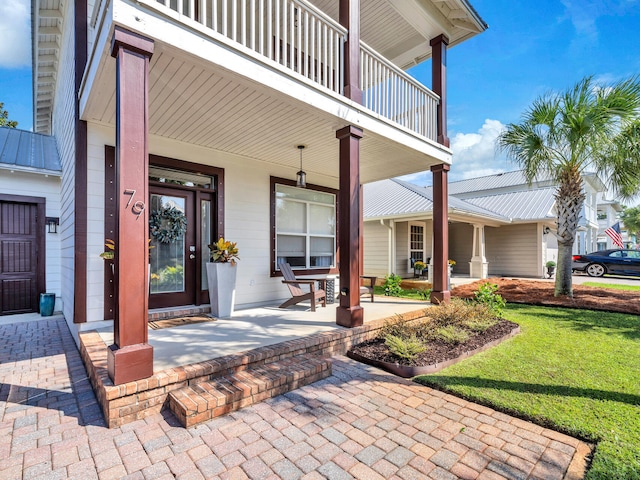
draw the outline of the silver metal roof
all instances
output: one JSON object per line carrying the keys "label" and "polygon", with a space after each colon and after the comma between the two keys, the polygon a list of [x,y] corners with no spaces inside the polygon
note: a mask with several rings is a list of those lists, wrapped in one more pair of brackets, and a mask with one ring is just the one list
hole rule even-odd
{"label": "silver metal roof", "polygon": [[554,193],[556,189],[552,187],[550,188],[542,188],[531,190],[520,191],[473,198],[467,198],[466,202],[482,208],[496,212],[515,221],[522,220],[538,220],[550,218],[554,218],[552,210],[555,203]]}
{"label": "silver metal roof", "polygon": [[[522,169],[517,171],[507,172],[464,180],[449,183],[449,195],[469,194],[489,190],[507,189],[513,191],[515,187],[519,186],[522,188],[529,188],[529,186]],[[554,183],[551,178],[547,176],[542,175],[532,181],[532,187],[544,187],[549,186]]]}
{"label": "silver metal roof", "polygon": [[61,164],[54,137],[17,129],[5,127],[0,127],[0,168],[11,168],[11,169],[56,175],[61,175]]}
{"label": "silver metal roof", "polygon": [[[413,214],[422,214],[431,213],[433,209],[432,189],[421,187],[396,179],[388,179],[364,185],[363,200],[364,219],[395,217],[393,216],[409,216]],[[449,213],[453,212],[490,218],[508,222],[509,218],[484,208],[454,197],[449,196]]]}

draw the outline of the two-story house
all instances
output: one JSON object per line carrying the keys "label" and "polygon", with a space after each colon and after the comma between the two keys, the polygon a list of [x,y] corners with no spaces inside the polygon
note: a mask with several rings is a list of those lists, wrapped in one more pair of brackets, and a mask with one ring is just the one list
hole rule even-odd
{"label": "two-story house", "polygon": [[[434,297],[447,299],[447,174],[452,158],[446,128],[446,50],[485,30],[485,23],[466,0],[76,0],[33,0],[34,110],[36,131],[55,136],[62,166],[59,237],[61,248],[61,298],[59,302],[74,334],[114,321],[115,344],[109,349],[109,374],[116,384],[150,375],[153,354],[146,335],[148,309],[206,304],[208,300],[205,271],[209,243],[222,236],[238,243],[241,259],[238,265],[236,303],[239,307],[264,303],[288,296],[279,276],[279,261],[289,262],[299,275],[338,273],[342,290],[336,320],[339,325],[356,326],[364,320],[359,298],[361,263],[361,184],[431,168],[434,186]],[[432,64],[431,90],[405,73],[405,69],[429,58]],[[99,257],[108,238],[116,242],[113,265]]]}

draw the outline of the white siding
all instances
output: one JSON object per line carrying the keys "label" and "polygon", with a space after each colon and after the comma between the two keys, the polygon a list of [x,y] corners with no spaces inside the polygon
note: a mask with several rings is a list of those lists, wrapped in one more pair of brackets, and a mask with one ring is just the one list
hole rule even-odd
{"label": "white siding", "polygon": [[62,182],[60,220],[60,234],[61,262],[60,267],[62,296],[63,300],[63,313],[75,337],[77,331],[73,328],[74,310],[74,219],[75,145],[75,120],[74,108],[75,104],[74,83],[74,25],[73,2],[65,2],[63,15],[65,19],[60,51],[59,65],[55,90],[55,102],[52,113],[53,135],[55,136],[62,165]]}
{"label": "white siding", "polygon": [[375,275],[379,277],[385,277],[389,272],[389,228],[377,222],[364,222],[364,273],[368,275]]}
{"label": "white siding", "polygon": [[453,259],[457,264],[453,267],[453,273],[458,274],[470,274],[470,269],[469,262],[471,259],[473,251],[473,225],[465,223],[451,223],[449,226],[449,259]]}
{"label": "white siding", "polygon": [[[0,172],[0,190],[3,194],[25,196],[42,197],[46,198],[45,211],[45,217],[60,217],[60,178],[38,174],[5,170],[3,168]],[[46,292],[56,294],[55,312],[62,310],[60,263],[60,233],[46,233],[46,227],[44,232],[38,232],[45,237],[45,255],[46,261],[45,268],[46,272],[45,285]]]}
{"label": "white siding", "polygon": [[[225,169],[225,238],[238,243],[241,259],[238,263],[236,298],[236,307],[241,308],[290,297],[288,289],[281,282],[281,277],[270,277],[270,176],[295,179],[295,170],[258,161],[151,135],[149,143],[150,153],[190,162],[210,165]],[[88,321],[95,322],[103,320],[103,260],[98,256],[103,250],[104,230],[104,203],[102,199],[104,192],[104,144],[115,144],[115,134],[113,129],[90,123],[88,139],[89,189],[88,274]],[[313,176],[307,182],[334,188],[338,187],[334,178]]]}
{"label": "white siding", "polygon": [[533,277],[541,277],[542,267],[541,239],[539,239],[537,224],[517,224],[497,228],[485,227],[486,253],[489,275]]}

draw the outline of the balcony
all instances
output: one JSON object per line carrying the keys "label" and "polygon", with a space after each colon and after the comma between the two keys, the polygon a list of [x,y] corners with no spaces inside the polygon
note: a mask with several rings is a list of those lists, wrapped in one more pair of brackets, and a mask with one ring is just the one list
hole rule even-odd
{"label": "balcony", "polygon": [[[344,46],[347,36],[347,30],[327,14],[304,0],[138,0],[139,6],[192,28],[214,40],[227,40],[236,44],[236,48],[249,50],[260,55],[264,60],[284,67],[290,75],[301,76],[312,82],[318,88],[343,96],[344,64]],[[439,97],[362,41],[360,51],[360,85],[363,92],[363,106],[375,113],[429,140],[436,141],[436,110]],[[90,24],[95,28],[103,10],[108,8],[109,0],[96,1]]]}

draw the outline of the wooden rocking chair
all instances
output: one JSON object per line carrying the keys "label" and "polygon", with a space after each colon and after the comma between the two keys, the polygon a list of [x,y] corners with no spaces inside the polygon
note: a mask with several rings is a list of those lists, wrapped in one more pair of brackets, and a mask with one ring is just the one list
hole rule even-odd
{"label": "wooden rocking chair", "polygon": [[[311,311],[315,313],[316,301],[321,300],[322,306],[326,308],[326,280],[320,279],[315,280],[311,279],[297,279],[291,267],[288,263],[280,263],[279,266],[284,278],[281,283],[286,283],[293,297],[280,305],[279,308],[286,308],[303,301],[310,300],[311,304]],[[304,291],[300,285],[309,285],[309,291]],[[321,282],[322,288],[316,290],[316,282]]]}

